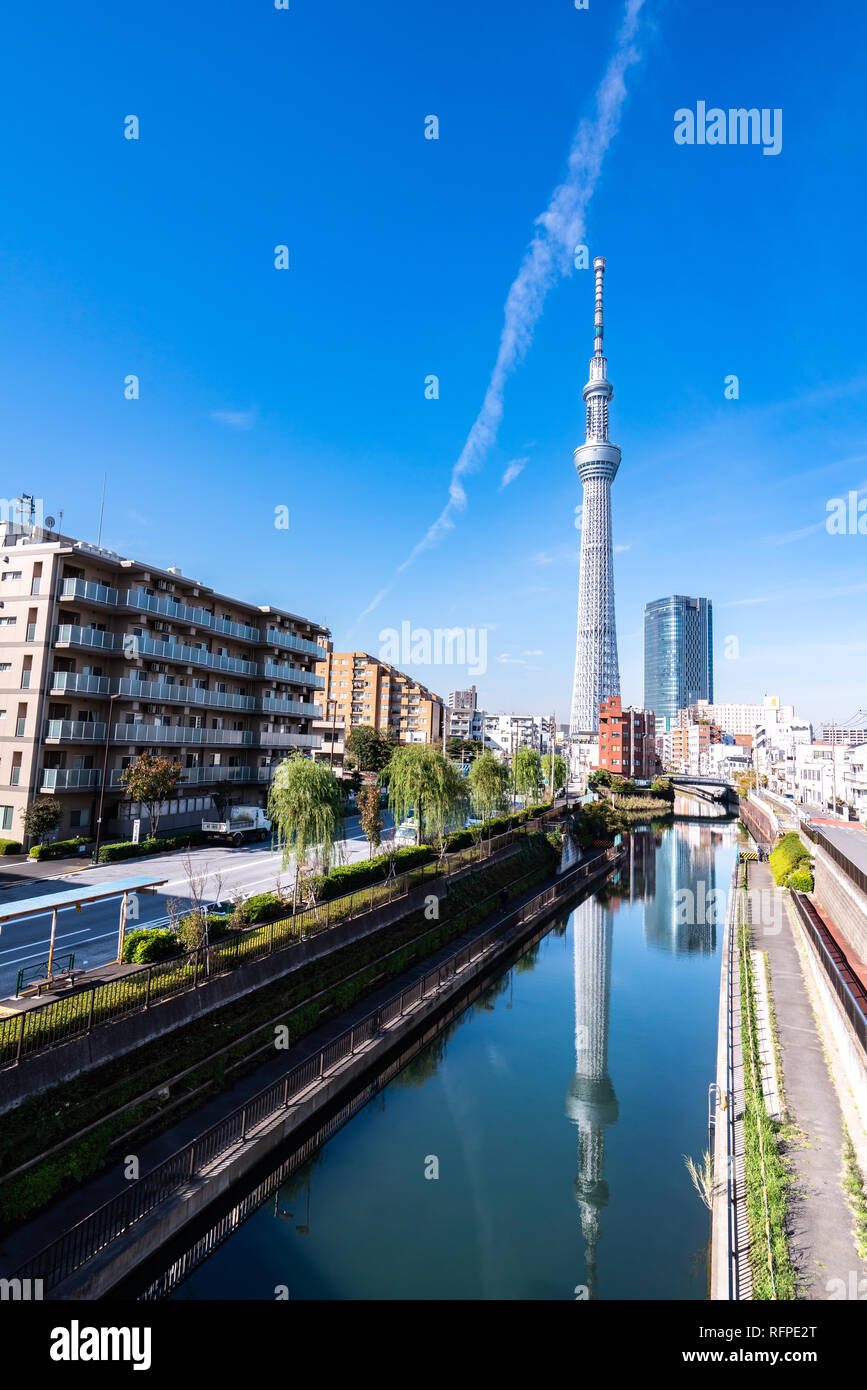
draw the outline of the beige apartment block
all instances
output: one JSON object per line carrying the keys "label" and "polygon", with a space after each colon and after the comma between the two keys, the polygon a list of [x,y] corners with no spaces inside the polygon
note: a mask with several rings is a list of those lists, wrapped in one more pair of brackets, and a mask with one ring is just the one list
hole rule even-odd
{"label": "beige apartment block", "polygon": [[120,781],[123,769],[146,750],[179,761],[182,771],[177,793],[166,806],[160,828],[193,827],[212,806],[217,782],[229,783],[234,803],[264,805],[275,766],[291,750],[312,754],[322,740],[312,723],[323,714],[323,676],[316,671],[329,630],[289,611],[225,596],[174,568],[164,570],[32,525],[2,521],[0,525],[0,837],[23,839],[23,811],[37,795],[57,796],[64,810],[58,837],[93,834],[106,762],[102,833],[126,838],[142,808],[128,801]]}
{"label": "beige apartment block", "polygon": [[336,766],[342,766],[346,735],[354,726],[367,725],[389,733],[397,743],[437,744],[442,742],[444,701],[425,687],[387,663],[364,652],[335,652],[328,650],[317,668],[324,681],[325,717],[316,726],[322,733],[322,747],[317,756],[329,759]]}

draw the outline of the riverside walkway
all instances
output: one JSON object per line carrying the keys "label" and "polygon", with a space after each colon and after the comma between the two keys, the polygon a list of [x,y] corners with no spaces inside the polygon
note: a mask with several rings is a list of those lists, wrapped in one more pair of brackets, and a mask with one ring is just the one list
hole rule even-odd
{"label": "riverside walkway", "polygon": [[843,1187],[846,1123],[857,1148],[863,1149],[864,1133],[856,1133],[859,1119],[835,1060],[836,1049],[801,958],[805,948],[785,890],[776,887],[767,863],[749,863],[748,880],[753,949],[767,954],[772,999],[782,1066],[782,1107],[785,1124],[780,1149],[794,1181],[789,1196],[787,1230],[790,1254],[797,1273],[799,1297],[814,1300],[853,1296],[852,1289],[867,1290],[867,1263],[858,1255],[854,1213]]}

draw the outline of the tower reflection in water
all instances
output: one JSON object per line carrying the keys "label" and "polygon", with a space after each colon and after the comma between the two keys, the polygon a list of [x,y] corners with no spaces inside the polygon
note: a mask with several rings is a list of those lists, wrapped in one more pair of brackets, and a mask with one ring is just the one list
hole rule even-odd
{"label": "tower reflection in water", "polygon": [[586,901],[577,908],[573,920],[576,1070],[567,1097],[567,1116],[578,1127],[578,1173],[574,1185],[585,1249],[586,1285],[590,1299],[597,1296],[597,1247],[600,1235],[600,1212],[608,1204],[609,1190],[604,1177],[605,1128],[618,1122],[618,1103],[608,1071],[608,1045],[613,924],[612,910],[598,897]]}

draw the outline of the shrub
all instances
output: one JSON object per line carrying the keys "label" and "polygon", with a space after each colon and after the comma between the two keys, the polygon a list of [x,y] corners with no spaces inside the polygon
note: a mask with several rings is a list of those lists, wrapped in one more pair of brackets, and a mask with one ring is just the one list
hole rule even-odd
{"label": "shrub", "polygon": [[99,862],[103,864],[112,863],[124,859],[165,852],[197,845],[205,842],[207,837],[199,829],[177,835],[155,838],[149,837],[137,844],[133,842],[116,842],[103,845],[100,849]]}
{"label": "shrub", "polygon": [[769,864],[775,883],[779,886],[784,886],[791,871],[803,865],[809,867],[809,852],[802,843],[797,832],[789,832],[784,836],[770,853]]}
{"label": "shrub", "polygon": [[17,841],[9,839],[0,839],[0,855],[12,855],[22,853],[22,844]]}
{"label": "shrub", "polygon": [[174,933],[167,929],[145,928],[136,930],[127,934],[124,941],[123,960],[128,963],[145,964],[161,960],[179,954],[179,943]]}
{"label": "shrub", "polygon": [[32,846],[29,851],[29,856],[34,859],[39,860],[61,858],[77,853],[79,846],[87,842],[79,838]]}
{"label": "shrub", "polygon": [[244,902],[246,922],[252,925],[279,915],[286,915],[287,909],[286,905],[275,893],[265,892],[251,896]]}
{"label": "shrub", "polygon": [[802,893],[811,892],[813,888],[813,877],[809,869],[805,868],[797,868],[789,873],[787,881],[787,885],[791,888]]}

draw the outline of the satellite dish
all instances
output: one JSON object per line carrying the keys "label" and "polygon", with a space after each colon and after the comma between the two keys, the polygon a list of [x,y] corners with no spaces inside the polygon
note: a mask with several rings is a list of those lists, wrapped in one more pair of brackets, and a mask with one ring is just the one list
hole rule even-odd
{"label": "satellite dish", "polygon": [[55,519],[52,515],[45,518],[45,522],[46,528],[50,530],[54,528],[55,524]]}

